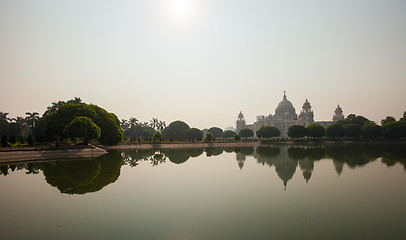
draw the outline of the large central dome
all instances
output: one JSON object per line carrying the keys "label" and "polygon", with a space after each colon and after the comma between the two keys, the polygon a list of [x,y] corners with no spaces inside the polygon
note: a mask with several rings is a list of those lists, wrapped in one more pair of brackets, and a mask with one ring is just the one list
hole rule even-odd
{"label": "large central dome", "polygon": [[287,99],[286,94],[284,94],[283,99],[278,105],[275,111],[275,113],[282,112],[284,113],[287,112],[295,113],[295,108],[294,108],[292,103],[288,100]]}
{"label": "large central dome", "polygon": [[286,93],[284,93],[283,99],[278,105],[275,111],[275,115],[274,116],[275,120],[295,120],[297,119],[297,115],[294,108],[292,103],[288,100],[287,101]]}

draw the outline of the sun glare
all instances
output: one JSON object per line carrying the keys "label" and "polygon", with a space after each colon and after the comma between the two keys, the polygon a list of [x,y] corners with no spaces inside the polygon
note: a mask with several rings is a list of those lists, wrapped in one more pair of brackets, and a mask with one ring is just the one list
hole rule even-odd
{"label": "sun glare", "polygon": [[170,5],[170,11],[174,18],[183,19],[190,18],[192,14],[193,7],[191,1],[189,0],[171,0]]}

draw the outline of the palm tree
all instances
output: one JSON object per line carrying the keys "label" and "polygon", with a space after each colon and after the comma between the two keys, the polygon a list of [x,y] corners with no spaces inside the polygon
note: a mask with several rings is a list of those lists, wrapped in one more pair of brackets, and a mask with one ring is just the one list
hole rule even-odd
{"label": "palm tree", "polygon": [[121,122],[121,127],[123,130],[124,131],[128,129],[130,125],[129,121],[125,119],[122,119]]}
{"label": "palm tree", "polygon": [[166,122],[164,121],[159,121],[157,125],[157,129],[161,132],[166,128]]}
{"label": "palm tree", "polygon": [[34,128],[37,124],[37,123],[39,120],[39,114],[38,112],[34,112],[30,113],[31,112],[26,112],[27,117],[25,119],[27,124],[29,124],[31,128]]}
{"label": "palm tree", "polygon": [[11,119],[6,116],[10,113],[6,113],[0,112],[0,121],[6,121],[7,122],[11,120]]}
{"label": "palm tree", "polygon": [[132,128],[136,126],[137,125],[139,125],[138,121],[139,120],[133,117],[132,116],[129,120],[130,128]]}
{"label": "palm tree", "polygon": [[158,124],[159,122],[157,118],[152,118],[152,120],[150,122],[150,127],[152,127],[154,129],[158,127]]}

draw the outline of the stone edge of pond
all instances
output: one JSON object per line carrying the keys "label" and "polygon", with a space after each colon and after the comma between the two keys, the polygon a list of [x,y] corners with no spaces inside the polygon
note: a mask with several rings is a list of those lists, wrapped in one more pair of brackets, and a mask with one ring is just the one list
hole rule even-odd
{"label": "stone edge of pond", "polygon": [[96,157],[109,153],[105,149],[95,146],[84,146],[82,147],[72,147],[56,149],[42,148],[18,149],[14,151],[10,150],[6,151],[0,151],[0,164],[11,163],[25,162],[30,161],[53,160],[57,159],[78,158],[83,158]]}

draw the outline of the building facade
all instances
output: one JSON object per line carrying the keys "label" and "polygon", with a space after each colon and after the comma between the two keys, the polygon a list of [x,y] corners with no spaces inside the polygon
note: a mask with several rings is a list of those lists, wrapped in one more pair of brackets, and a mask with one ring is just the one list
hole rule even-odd
{"label": "building facade", "polygon": [[278,104],[274,115],[270,114],[267,116],[257,116],[256,121],[252,124],[246,124],[243,113],[241,112],[239,113],[238,118],[236,122],[237,134],[242,129],[246,128],[250,129],[254,131],[254,133],[263,126],[271,126],[276,127],[281,131],[280,137],[287,137],[287,132],[290,126],[295,125],[302,125],[306,127],[311,124],[316,123],[326,127],[332,124],[337,121],[344,119],[344,115],[341,107],[339,105],[335,110],[332,121],[314,121],[314,114],[310,104],[307,99],[304,103],[301,111],[299,115],[296,114],[296,111],[292,103],[287,99],[286,92],[284,93],[282,101]]}

